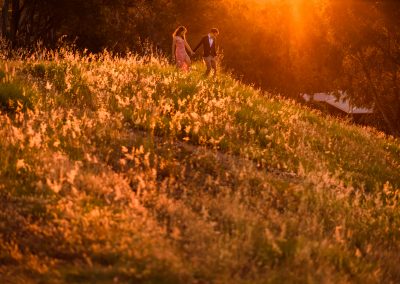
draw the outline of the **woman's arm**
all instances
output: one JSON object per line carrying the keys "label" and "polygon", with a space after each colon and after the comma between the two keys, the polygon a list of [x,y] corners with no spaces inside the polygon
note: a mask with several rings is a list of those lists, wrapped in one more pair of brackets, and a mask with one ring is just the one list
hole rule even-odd
{"label": "woman's arm", "polygon": [[194,53],[189,44],[188,44],[186,40],[185,41],[185,47],[192,53],[190,54],[194,54]]}
{"label": "woman's arm", "polygon": [[173,37],[172,48],[172,60],[175,61],[175,53],[176,45],[176,41],[175,37]]}

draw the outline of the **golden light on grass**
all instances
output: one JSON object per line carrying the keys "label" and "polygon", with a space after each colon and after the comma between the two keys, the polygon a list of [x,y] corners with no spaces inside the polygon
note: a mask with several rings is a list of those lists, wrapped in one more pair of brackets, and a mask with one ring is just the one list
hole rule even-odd
{"label": "golden light on grass", "polygon": [[[181,74],[162,57],[130,55],[125,57],[113,56],[108,53],[87,56],[66,48],[53,52],[42,51],[27,60],[7,59],[7,64],[15,66],[15,72],[6,71],[6,83],[31,90],[32,110],[15,109],[16,113],[0,112],[0,150],[0,278],[4,276],[6,283],[16,283],[36,277],[44,282],[71,283],[107,283],[116,282],[167,283],[264,283],[269,276],[278,283],[319,282],[325,278],[334,283],[360,282],[373,283],[398,283],[400,208],[400,141],[368,128],[361,128],[340,120],[326,117],[293,101],[255,89],[221,72],[217,78],[204,78],[202,65],[196,65],[191,73]],[[294,27],[305,20],[304,6],[291,6],[288,15]]]}

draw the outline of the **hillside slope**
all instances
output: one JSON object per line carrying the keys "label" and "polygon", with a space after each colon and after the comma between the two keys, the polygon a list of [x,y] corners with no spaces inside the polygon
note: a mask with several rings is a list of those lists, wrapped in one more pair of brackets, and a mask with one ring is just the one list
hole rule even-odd
{"label": "hillside slope", "polygon": [[162,59],[131,56],[117,58],[108,54],[84,56],[65,50],[54,53],[44,53],[25,60],[4,61],[1,66],[0,94],[2,98],[0,157],[0,280],[4,283],[88,283],[285,283],[290,282],[345,283],[349,282],[394,283],[400,281],[400,141],[370,129],[364,129],[320,114],[297,104],[253,89],[223,73],[216,79],[202,77],[203,68],[199,63],[190,74],[179,73]]}

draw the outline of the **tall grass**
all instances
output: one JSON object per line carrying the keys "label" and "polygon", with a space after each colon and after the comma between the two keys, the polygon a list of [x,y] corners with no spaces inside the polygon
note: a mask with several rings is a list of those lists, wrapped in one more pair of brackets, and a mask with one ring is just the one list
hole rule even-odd
{"label": "tall grass", "polygon": [[81,54],[65,48],[55,52],[40,51],[28,58],[3,61],[0,67],[4,71],[0,91],[16,85],[32,105],[28,109],[2,110],[0,117],[0,230],[0,279],[10,282],[103,283],[115,282],[130,283],[345,283],[350,282],[395,283],[400,281],[400,141],[371,129],[358,127],[336,119],[323,117],[320,113],[274,95],[255,90],[222,73],[216,79],[202,77],[203,67],[197,63],[189,74],[179,72],[162,58],[134,56],[118,57],[106,52],[99,55]]}

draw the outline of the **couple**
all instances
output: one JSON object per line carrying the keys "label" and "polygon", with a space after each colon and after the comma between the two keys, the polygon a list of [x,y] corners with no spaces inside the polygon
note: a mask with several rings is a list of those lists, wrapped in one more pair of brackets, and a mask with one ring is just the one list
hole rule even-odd
{"label": "couple", "polygon": [[186,35],[187,29],[183,26],[179,26],[173,34],[172,54],[178,68],[186,72],[190,70],[191,62],[190,58],[186,51],[186,48],[193,56],[199,47],[203,45],[203,51],[204,53],[203,58],[207,68],[205,75],[207,77],[213,68],[215,77],[217,71],[217,63],[216,59],[217,55],[216,50],[216,39],[219,34],[218,29],[214,28],[211,29],[209,34],[203,37],[200,42],[193,51],[190,47],[186,40]]}

